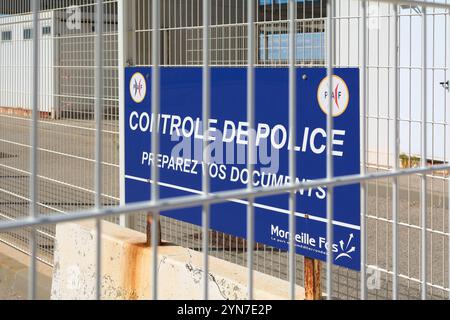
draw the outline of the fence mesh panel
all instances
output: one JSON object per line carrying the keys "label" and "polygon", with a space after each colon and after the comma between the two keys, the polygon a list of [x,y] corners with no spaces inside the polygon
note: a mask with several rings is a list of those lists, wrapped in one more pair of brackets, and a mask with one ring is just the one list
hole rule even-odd
{"label": "fence mesh panel", "polygon": [[[95,31],[94,0],[41,0],[40,25],[40,51],[38,207],[40,214],[70,213],[94,207],[95,126],[94,119],[94,45]],[[420,140],[421,122],[420,105],[421,67],[420,34],[422,12],[420,6],[399,6],[398,31],[394,29],[393,3],[368,1],[367,28],[361,29],[361,0],[342,0],[336,2],[336,16],[333,20],[336,27],[335,58],[337,67],[362,67],[361,32],[367,33],[367,118],[364,123],[367,136],[367,172],[391,171],[396,160],[404,168],[420,166]],[[0,1],[0,170],[0,222],[26,218],[29,212],[29,182],[32,46],[27,31],[33,26],[29,0]],[[428,163],[432,165],[449,163],[450,147],[448,99],[449,29],[449,13],[447,9],[429,8],[428,13],[428,96],[429,104],[427,129],[429,134]],[[104,0],[104,48],[103,205],[114,206],[120,203],[119,148],[118,1]],[[367,191],[367,243],[370,299],[387,299],[392,297],[392,179],[369,181]],[[202,62],[202,0],[163,0],[161,6],[161,65],[166,66],[200,66]],[[415,299],[420,297],[420,175],[399,178],[399,299]],[[428,292],[430,298],[441,299],[448,297],[448,236],[448,172],[434,172],[428,179],[427,189],[428,207]],[[211,0],[211,62],[213,66],[245,66],[247,62],[247,8],[243,0]],[[287,1],[256,0],[256,63],[258,67],[286,67],[288,63],[288,41],[289,25]],[[326,67],[326,1],[310,0],[297,2],[297,66],[302,67]],[[129,0],[132,28],[130,35],[132,57],[128,65],[151,66],[151,0]],[[246,240],[211,230],[209,254],[246,267]],[[288,280],[288,253],[258,243],[255,248],[255,270],[283,279]],[[200,227],[162,217],[163,240],[201,251],[202,235]],[[334,294],[337,298],[356,299],[360,297],[360,274],[343,268],[333,267]],[[394,159],[395,93],[393,89],[395,55],[399,50],[400,104],[400,159]],[[49,265],[53,264],[54,226],[44,226],[37,229],[38,258]],[[29,230],[23,229],[0,234],[0,240],[24,252],[28,252]],[[303,257],[297,256],[297,283],[303,286]],[[145,213],[137,213],[135,229],[145,231]],[[393,43],[395,31],[399,36],[399,43]]]}

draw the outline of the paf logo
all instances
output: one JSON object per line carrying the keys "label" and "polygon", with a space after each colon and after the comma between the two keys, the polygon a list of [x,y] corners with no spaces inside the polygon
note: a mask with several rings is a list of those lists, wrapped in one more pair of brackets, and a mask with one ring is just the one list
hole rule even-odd
{"label": "paf logo", "polygon": [[329,92],[329,77],[324,78],[321,82],[318,88],[317,97],[319,105],[321,109],[324,113],[328,115],[329,111],[329,98],[331,94],[333,106],[332,107],[332,113],[333,117],[337,117],[343,114],[347,110],[349,103],[350,99],[350,95],[348,87],[345,81],[339,76],[333,75],[332,88],[332,93]]}
{"label": "paf logo", "polygon": [[147,85],[145,77],[141,74],[141,73],[137,72],[132,77],[130,81],[130,93],[131,97],[135,103],[141,103],[145,99],[147,92]]}

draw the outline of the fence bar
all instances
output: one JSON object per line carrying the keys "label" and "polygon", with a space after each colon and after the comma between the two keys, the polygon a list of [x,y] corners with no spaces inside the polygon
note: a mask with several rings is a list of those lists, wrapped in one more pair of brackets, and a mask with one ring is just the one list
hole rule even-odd
{"label": "fence bar", "polygon": [[[327,0],[327,35],[328,33],[327,42],[327,62],[328,90],[329,94],[328,99],[327,130],[327,149],[326,160],[327,178],[331,180],[334,176],[333,163],[333,139],[332,135],[333,131],[333,100],[331,92],[333,92],[333,78],[334,52],[333,48],[334,42],[334,28],[333,24],[334,12],[334,0]],[[333,221],[334,217],[333,212],[334,208],[333,207],[334,190],[333,186],[329,186],[327,190],[327,243],[328,241],[326,274],[327,280],[327,299],[332,301],[332,276],[333,256],[332,245],[334,240],[333,237]]]}
{"label": "fence bar", "polygon": [[240,189],[236,190],[224,191],[206,195],[196,195],[171,198],[164,199],[156,202],[152,201],[147,201],[131,204],[125,206],[105,207],[100,210],[96,209],[82,210],[75,215],[57,214],[49,216],[40,216],[33,218],[24,219],[19,221],[15,220],[7,221],[0,224],[0,232],[36,226],[99,218],[111,217],[123,214],[129,214],[138,211],[171,210],[196,207],[205,204],[217,204],[229,201],[242,200],[244,199],[279,195],[288,193],[294,190],[310,189],[327,186],[331,186],[336,187],[360,183],[364,181],[383,179],[390,178],[396,176],[405,176],[430,173],[436,171],[443,171],[450,170],[450,165],[438,165],[426,168],[416,168],[394,172],[390,171],[383,172],[369,173],[363,177],[361,174],[337,177],[332,180],[326,179],[321,179],[297,183],[295,185],[287,184],[275,187],[261,188],[255,188],[252,190]]}
{"label": "fence bar", "polygon": [[[289,16],[290,20],[289,41],[289,127],[292,147],[296,145],[297,125],[296,101],[297,97],[296,92],[297,88],[296,61],[296,18],[297,0],[289,0]],[[289,210],[290,214],[289,219],[289,231],[290,235],[289,240],[289,268],[290,296],[291,300],[295,300],[296,294],[296,250],[295,246],[296,224],[296,191],[291,191],[289,197]],[[291,184],[296,182],[296,153],[293,147],[289,149],[289,171],[291,182]]]}
{"label": "fence bar", "polygon": [[[38,158],[38,130],[39,108],[39,41],[39,7],[40,0],[32,0],[33,24],[33,71],[32,106],[32,119],[30,137],[31,144],[30,167],[31,174],[30,187],[30,210],[29,214],[31,218],[35,218],[39,216],[37,204],[38,198],[37,182]],[[30,252],[31,258],[29,272],[29,278],[28,295],[30,300],[36,300],[36,256],[37,252],[36,237],[36,231],[33,227],[30,232]]]}
{"label": "fence bar", "polygon": [[[249,174],[254,171],[256,145],[254,132],[255,128],[255,70],[254,66],[255,62],[255,31],[254,16],[255,12],[254,0],[247,0],[248,8],[248,56],[247,79],[247,119],[249,127],[249,141],[247,153],[247,167]],[[247,208],[247,240],[248,244],[247,249],[248,285],[248,300],[254,300],[253,274],[255,237],[254,234],[255,225],[254,208],[254,199],[249,197]],[[253,190],[253,182],[250,178],[247,186],[249,190]]]}
{"label": "fence bar", "polygon": [[[367,161],[367,82],[367,1],[361,1],[361,10],[362,14],[360,27],[361,31],[361,69],[360,82],[361,80],[360,89],[361,93],[360,97],[361,119],[360,130],[361,156],[361,175],[366,175],[367,171],[366,167]],[[366,245],[367,241],[366,226],[367,199],[366,201],[367,189],[367,184],[363,181],[360,185],[361,189],[361,218],[360,216],[361,224],[360,240],[361,254],[361,272],[360,277],[361,297],[362,301],[367,299],[366,265],[367,259]]]}
{"label": "fence bar", "polygon": [[[422,6],[422,108],[421,131],[421,167],[427,167],[427,8]],[[421,221],[422,225],[421,240],[421,278],[422,282],[421,287],[421,296],[422,300],[426,300],[427,294],[427,215],[427,178],[424,173],[421,177]]]}
{"label": "fence bar", "polygon": [[[152,82],[151,86],[152,90],[152,113],[155,120],[160,113],[160,0],[152,0],[152,27],[153,31],[152,36],[152,62],[153,66],[152,73]],[[160,209],[152,210],[153,218],[151,229],[152,261],[152,294],[153,300],[158,300],[158,261],[159,231]],[[152,180],[153,180],[151,191],[151,198],[154,203],[158,202],[160,198],[159,182],[160,174],[159,168],[157,165],[153,165],[151,171]],[[152,151],[153,155],[158,155],[160,151],[160,128],[152,131],[151,137]]]}
{"label": "fence bar", "polygon": [[[399,170],[400,142],[399,110],[399,65],[398,27],[398,9],[397,5],[393,5],[394,31],[394,93],[395,97],[394,102],[394,113],[393,117],[394,121],[394,140],[395,144],[394,153],[394,169],[395,171]],[[392,217],[393,223],[392,252],[392,259],[393,282],[392,287],[393,293],[393,300],[398,300],[398,231],[399,193],[399,185],[398,187],[399,180],[397,176],[392,179]]]}
{"label": "fence bar", "polygon": [[[202,190],[204,195],[208,195],[210,191],[209,164],[209,158],[206,154],[208,149],[208,145],[210,110],[210,45],[209,38],[210,31],[209,27],[210,23],[210,0],[203,0],[203,58],[202,93],[203,97],[202,102],[203,136],[203,160],[206,167],[206,171],[202,176]],[[209,204],[205,203],[202,208],[202,232],[203,264],[203,296],[204,300],[208,300],[209,294],[208,286],[209,272],[209,242],[210,208]]]}
{"label": "fence bar", "polygon": [[[125,135],[125,68],[127,64],[127,59],[129,55],[128,42],[128,19],[129,9],[132,4],[130,0],[117,0],[118,24],[118,85],[119,93],[118,91],[119,103],[119,148],[120,166],[119,170],[120,182],[120,201],[121,205],[125,205]],[[136,227],[131,216],[119,216],[120,226],[130,228]]]}
{"label": "fence bar", "polygon": [[[96,19],[95,54],[95,127],[96,125],[95,138],[95,207],[99,210],[102,206],[102,151],[103,141],[102,137],[103,121],[103,54],[103,0],[97,0],[96,5]],[[96,219],[96,296],[97,300],[101,300],[101,280],[102,276],[101,271],[101,219]]]}

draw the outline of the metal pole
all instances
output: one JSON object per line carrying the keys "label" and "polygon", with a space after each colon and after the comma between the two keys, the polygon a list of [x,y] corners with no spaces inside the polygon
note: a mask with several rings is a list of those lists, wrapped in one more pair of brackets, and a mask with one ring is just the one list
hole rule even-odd
{"label": "metal pole", "polygon": [[[95,137],[95,206],[97,209],[101,209],[102,205],[102,139],[103,111],[103,29],[103,0],[97,0],[96,7],[96,25],[95,48],[95,122],[96,126]],[[97,301],[101,299],[101,248],[101,219],[96,219],[96,248],[97,252],[96,259],[96,295]]]}
{"label": "metal pole", "polygon": [[[429,0],[375,0],[381,4],[384,3],[402,5],[409,7],[417,7],[425,5],[423,4],[425,3],[428,8],[446,9],[450,9],[450,3],[446,3],[443,1],[433,1],[433,2]],[[362,1],[364,0],[359,0]]]}
{"label": "metal pole", "polygon": [[[399,68],[398,70],[399,58],[398,33],[398,9],[397,5],[393,5],[394,17],[394,72],[394,92],[395,96],[394,109],[394,139],[395,143],[394,160],[394,169],[395,171],[399,170],[400,130],[399,123]],[[393,232],[392,255],[393,259],[392,263],[393,277],[393,300],[398,300],[398,220],[399,204],[398,200],[399,194],[399,189],[398,185],[399,181],[398,177],[394,177],[392,181],[392,206]]]}
{"label": "metal pole", "polygon": [[[129,8],[131,1],[125,0],[118,0],[117,4],[118,8],[118,82],[119,94],[118,92],[119,100],[119,150],[120,166],[119,170],[120,182],[120,204],[125,206],[125,68],[127,65],[129,51],[128,38],[128,18]],[[121,215],[119,219],[121,227],[133,228],[134,224],[133,217],[130,215]]]}
{"label": "metal pole", "polygon": [[[421,136],[422,140],[421,147],[421,165],[424,169],[427,165],[427,8],[422,6],[422,107]],[[427,217],[426,215],[427,211],[427,177],[425,173],[421,177],[421,221],[422,225],[421,238],[421,281],[422,279],[421,288],[421,296],[422,300],[426,300],[427,296]]]}
{"label": "metal pole", "polygon": [[[296,101],[297,97],[296,54],[296,0],[289,0],[289,15],[290,19],[289,42],[289,132],[291,139],[291,146],[295,146],[296,145],[297,125]],[[296,225],[296,191],[291,191],[289,197],[289,209],[290,213],[289,218],[289,231],[290,235],[289,240],[289,268],[290,296],[291,300],[295,300],[296,294],[296,249],[295,245]],[[289,154],[289,172],[292,185],[296,182],[296,152],[293,147],[290,147]]]}
{"label": "metal pole", "polygon": [[[327,241],[328,245],[327,254],[327,299],[332,301],[332,276],[333,256],[332,245],[334,240],[333,233],[333,209],[334,190],[333,186],[328,186],[327,195]],[[334,40],[334,28],[333,24],[334,10],[334,0],[327,0],[327,27],[328,31],[327,46],[327,74],[329,83],[328,90],[329,93],[333,92],[333,76],[334,52],[333,48]],[[326,156],[327,178],[332,179],[334,175],[333,162],[333,103],[332,94],[328,94],[327,135],[327,154]]]}
{"label": "metal pole", "polygon": [[[250,133],[247,154],[247,168],[250,175],[254,170],[256,145],[254,132],[255,124],[255,71],[254,67],[255,59],[255,45],[254,8],[255,10],[254,0],[247,0],[248,9],[248,56],[247,79],[247,119]],[[249,198],[247,208],[247,239],[248,243],[247,250],[248,284],[248,299],[253,301],[254,297],[253,283],[254,247],[255,240],[254,237],[254,198]],[[247,189],[252,190],[253,188],[253,183],[252,179],[249,179]]]}
{"label": "metal pole", "polygon": [[[152,41],[152,62],[153,66],[152,71],[152,82],[151,86],[152,90],[152,113],[155,120],[160,113],[160,0],[152,0],[152,20],[153,24]],[[158,300],[158,257],[159,235],[159,224],[160,212],[157,210],[152,210],[153,220],[151,226],[152,264],[152,283],[153,299]],[[159,181],[159,176],[160,174],[158,165],[153,165],[151,169],[152,184],[151,193],[151,198],[154,203],[158,202],[160,198]],[[159,126],[152,131],[151,138],[152,152],[155,156],[159,154],[160,150],[160,137]]]}
{"label": "metal pole", "polygon": [[[361,111],[360,136],[361,142],[361,175],[366,175],[367,171],[366,167],[367,161],[367,155],[366,151],[367,147],[367,70],[367,1],[361,1],[362,10],[361,27],[360,26],[361,34],[361,80],[361,95],[360,99]],[[360,238],[361,256],[361,276],[360,280],[361,294],[361,299],[366,301],[367,297],[366,267],[367,261],[366,244],[367,246],[366,221],[366,217],[367,207],[366,202],[367,186],[367,182],[361,182],[360,186],[361,186],[361,234]]]}
{"label": "metal pole", "polygon": [[[38,198],[37,181],[38,159],[37,155],[38,151],[38,130],[39,108],[39,63],[40,59],[39,52],[39,0],[32,0],[33,22],[33,66],[32,111],[32,118],[30,138],[32,149],[31,147],[30,164],[31,177],[30,184],[30,203],[29,214],[31,218],[39,217],[37,204]],[[31,258],[29,272],[29,280],[28,295],[30,300],[36,300],[36,256],[37,252],[36,241],[36,229],[31,227],[30,238],[30,252]]]}
{"label": "metal pole", "polygon": [[[202,77],[203,81],[202,86],[203,105],[202,108],[203,130],[203,164],[206,169],[202,177],[202,190],[204,195],[208,195],[210,191],[209,164],[209,157],[206,155],[208,143],[208,128],[210,116],[210,45],[209,41],[210,9],[210,0],[203,0],[203,68]],[[208,286],[209,282],[209,257],[208,253],[209,243],[210,207],[209,204],[204,204],[202,208],[202,229],[203,267],[203,296],[204,300],[208,300],[209,294]]]}
{"label": "metal pole", "polygon": [[219,192],[207,195],[197,195],[169,198],[159,202],[147,201],[126,205],[128,206],[105,207],[100,210],[96,209],[80,210],[76,215],[56,214],[49,216],[40,216],[20,221],[14,220],[2,222],[0,225],[0,232],[3,232],[16,229],[74,221],[80,221],[88,219],[111,217],[118,216],[121,214],[130,214],[137,211],[170,210],[192,208],[200,206],[206,203],[210,205],[222,203],[229,201],[244,200],[253,197],[255,198],[285,194],[293,190],[306,189],[310,189],[327,186],[333,186],[335,187],[360,183],[363,181],[386,179],[395,176],[404,176],[417,175],[439,171],[450,170],[450,165],[434,165],[436,166],[425,168],[420,167],[396,172],[388,171],[383,172],[369,173],[365,176],[357,175],[352,175],[339,177],[332,180],[322,179],[298,183],[294,185],[286,184],[279,186],[263,188],[259,187],[252,190],[241,189]]}

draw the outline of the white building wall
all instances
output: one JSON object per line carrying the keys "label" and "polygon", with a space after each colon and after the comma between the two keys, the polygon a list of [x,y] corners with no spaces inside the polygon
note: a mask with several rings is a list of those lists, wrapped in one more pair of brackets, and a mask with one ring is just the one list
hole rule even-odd
{"label": "white building wall", "polygon": [[[0,17],[0,34],[4,31],[12,31],[12,41],[0,41],[0,107],[17,108],[30,110],[32,107],[32,78],[33,40],[24,40],[24,29],[32,28],[32,14],[9,17]],[[52,34],[54,29],[52,22],[52,12],[44,12],[40,14],[40,25],[39,36],[41,37],[40,46],[40,53],[39,110],[43,112],[52,112],[54,108],[54,77],[53,66],[54,52],[53,39],[52,35],[42,35],[42,28],[46,26],[51,27]]]}
{"label": "white building wall", "polygon": [[[55,35],[54,45],[55,55],[54,67],[56,71],[55,76],[58,80],[54,91],[59,93],[55,98],[56,111],[55,118],[65,117],[88,120],[94,117],[95,72],[95,15],[91,13],[82,13],[79,26],[67,26],[67,13],[63,11],[56,11],[54,15]],[[109,114],[117,108],[118,82],[117,77],[118,52],[117,43],[117,18],[115,14],[104,14],[105,23],[103,27],[104,31],[103,39],[104,43],[104,63],[105,91],[104,110],[105,114]]]}
{"label": "white building wall", "polygon": [[[394,131],[394,68],[396,46],[394,42],[395,31],[392,5],[384,3],[368,2],[367,13],[367,101],[368,125],[367,129],[368,157],[369,164],[380,166],[392,166],[394,162],[393,154],[395,146]],[[422,20],[420,12],[404,8],[399,8],[399,41],[398,45],[400,73],[399,87],[400,91],[400,152],[409,155],[421,155],[421,109],[422,41],[421,32]],[[450,161],[450,139],[445,137],[449,134],[450,113],[448,109],[449,93],[439,84],[449,79],[448,71],[449,17],[444,10],[429,9],[427,38],[428,112],[428,160]],[[361,37],[362,27],[360,18],[362,14],[360,0],[342,0],[337,2],[336,15],[336,62],[339,67],[360,67],[362,54]]]}

